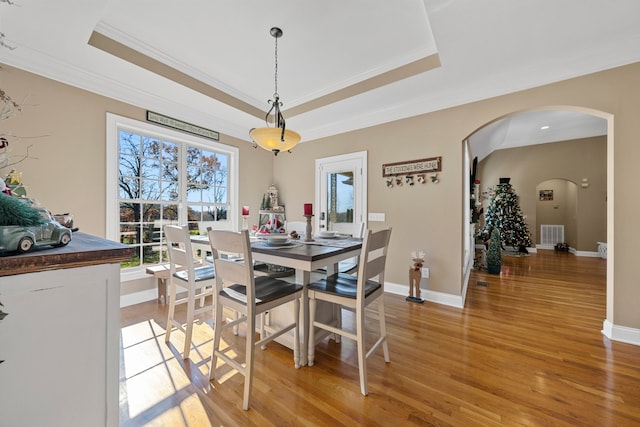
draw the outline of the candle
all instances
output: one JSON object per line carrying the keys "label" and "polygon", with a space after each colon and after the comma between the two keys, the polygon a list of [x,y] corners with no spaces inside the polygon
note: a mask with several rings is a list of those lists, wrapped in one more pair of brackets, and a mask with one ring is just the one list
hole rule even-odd
{"label": "candle", "polygon": [[313,205],[310,203],[305,203],[304,206],[304,215],[313,215]]}
{"label": "candle", "polygon": [[249,214],[249,206],[242,206],[242,215],[244,216],[248,216]]}

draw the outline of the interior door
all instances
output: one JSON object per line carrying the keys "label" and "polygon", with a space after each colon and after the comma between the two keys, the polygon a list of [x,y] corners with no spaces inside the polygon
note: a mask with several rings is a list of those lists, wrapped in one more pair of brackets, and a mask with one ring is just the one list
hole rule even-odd
{"label": "interior door", "polygon": [[316,161],[316,191],[315,198],[318,209],[315,217],[315,225],[314,230],[319,231],[326,230],[355,235],[360,233],[361,224],[364,223],[366,229],[367,207],[367,151],[318,159]]}

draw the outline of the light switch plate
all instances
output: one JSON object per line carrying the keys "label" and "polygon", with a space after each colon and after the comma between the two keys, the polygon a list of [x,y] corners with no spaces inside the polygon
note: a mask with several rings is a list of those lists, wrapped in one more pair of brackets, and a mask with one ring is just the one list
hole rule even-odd
{"label": "light switch plate", "polygon": [[378,221],[382,222],[385,221],[385,214],[383,213],[369,213],[368,216],[368,220],[371,221]]}

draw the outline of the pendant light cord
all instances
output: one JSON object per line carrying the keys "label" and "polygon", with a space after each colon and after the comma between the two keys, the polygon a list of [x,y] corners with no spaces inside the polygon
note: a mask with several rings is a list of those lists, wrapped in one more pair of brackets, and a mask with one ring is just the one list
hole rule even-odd
{"label": "pendant light cord", "polygon": [[275,89],[274,94],[274,98],[278,99],[279,98],[278,89],[278,37],[274,37],[275,39],[275,61],[274,82],[274,87]]}

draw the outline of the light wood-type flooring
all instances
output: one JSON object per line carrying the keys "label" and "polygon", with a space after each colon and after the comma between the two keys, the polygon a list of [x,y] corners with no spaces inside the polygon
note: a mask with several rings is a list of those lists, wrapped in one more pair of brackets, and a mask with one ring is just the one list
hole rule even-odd
{"label": "light wood-type flooring", "polygon": [[[257,351],[251,410],[242,411],[242,377],[225,371],[223,383],[208,381],[212,333],[211,318],[199,321],[194,334],[194,347],[190,360],[181,360],[182,333],[173,333],[170,346],[165,343],[166,305],[150,302],[121,309],[120,426],[359,426],[494,426],[640,426],[640,346],[610,341],[600,333],[605,314],[606,260],[544,250],[523,257],[505,257],[501,276],[472,271],[464,310],[428,302],[422,305],[406,302],[404,296],[385,294],[391,363],[385,365],[381,350],[369,359],[369,396],[362,396],[359,392],[357,362],[354,343],[344,338],[340,344],[326,338],[317,348],[315,366],[294,369],[291,351],[275,342],[264,351]],[[230,335],[223,338],[228,342],[240,338]]]}

